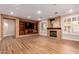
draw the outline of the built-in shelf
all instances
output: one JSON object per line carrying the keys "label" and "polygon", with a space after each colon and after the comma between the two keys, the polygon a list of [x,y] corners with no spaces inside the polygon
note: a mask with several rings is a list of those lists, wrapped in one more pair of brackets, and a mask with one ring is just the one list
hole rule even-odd
{"label": "built-in shelf", "polygon": [[19,23],[19,35],[25,35],[30,34],[34,34],[38,33],[38,21],[31,21],[27,20],[29,21],[20,20]]}

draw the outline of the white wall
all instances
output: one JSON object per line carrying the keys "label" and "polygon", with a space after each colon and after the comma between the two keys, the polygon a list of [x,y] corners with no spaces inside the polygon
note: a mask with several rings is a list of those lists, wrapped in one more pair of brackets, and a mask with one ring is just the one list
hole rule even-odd
{"label": "white wall", "polygon": [[10,36],[14,36],[15,34],[15,20],[12,20],[4,19],[3,28],[3,37]]}
{"label": "white wall", "polygon": [[[39,35],[47,36],[47,27],[48,25],[47,20],[43,20],[39,22]],[[43,28],[42,29],[42,27],[43,27]]]}
{"label": "white wall", "polygon": [[72,17],[79,16],[79,14],[74,14],[72,15],[62,16],[61,21],[62,34],[62,39],[66,39],[70,40],[79,41],[79,32],[77,35],[74,33],[66,33],[63,31],[64,25],[63,27],[64,21],[63,23],[64,19],[64,18],[68,17]]}

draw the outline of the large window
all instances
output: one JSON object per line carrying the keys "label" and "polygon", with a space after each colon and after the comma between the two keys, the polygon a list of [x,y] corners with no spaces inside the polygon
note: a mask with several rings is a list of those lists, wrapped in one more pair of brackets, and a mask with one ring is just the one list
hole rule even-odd
{"label": "large window", "polygon": [[79,35],[79,16],[76,16],[72,17],[65,17],[63,23],[64,21],[63,25],[64,23],[63,27],[63,30],[65,34],[70,34]]}

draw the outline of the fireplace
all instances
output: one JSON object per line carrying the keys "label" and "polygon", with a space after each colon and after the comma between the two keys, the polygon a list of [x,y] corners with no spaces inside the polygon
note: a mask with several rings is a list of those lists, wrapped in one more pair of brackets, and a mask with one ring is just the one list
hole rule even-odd
{"label": "fireplace", "polygon": [[59,16],[54,18],[50,18],[49,17],[48,22],[47,34],[49,38],[60,40],[62,36],[61,35],[61,16]]}
{"label": "fireplace", "polygon": [[50,31],[50,36],[53,37],[57,37],[57,31]]}
{"label": "fireplace", "polygon": [[60,40],[61,38],[61,28],[46,28],[48,29],[47,32],[48,30],[47,34],[48,32],[48,37],[55,39],[56,39]]}

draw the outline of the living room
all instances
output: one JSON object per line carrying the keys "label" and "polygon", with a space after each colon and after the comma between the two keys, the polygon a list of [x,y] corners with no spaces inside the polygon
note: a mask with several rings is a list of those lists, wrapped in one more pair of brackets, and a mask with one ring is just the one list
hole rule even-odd
{"label": "living room", "polygon": [[79,9],[78,11],[79,4],[0,4],[0,13],[1,11],[0,16],[0,48],[1,54],[67,54],[65,53],[69,54],[74,53],[76,54],[79,53]]}

